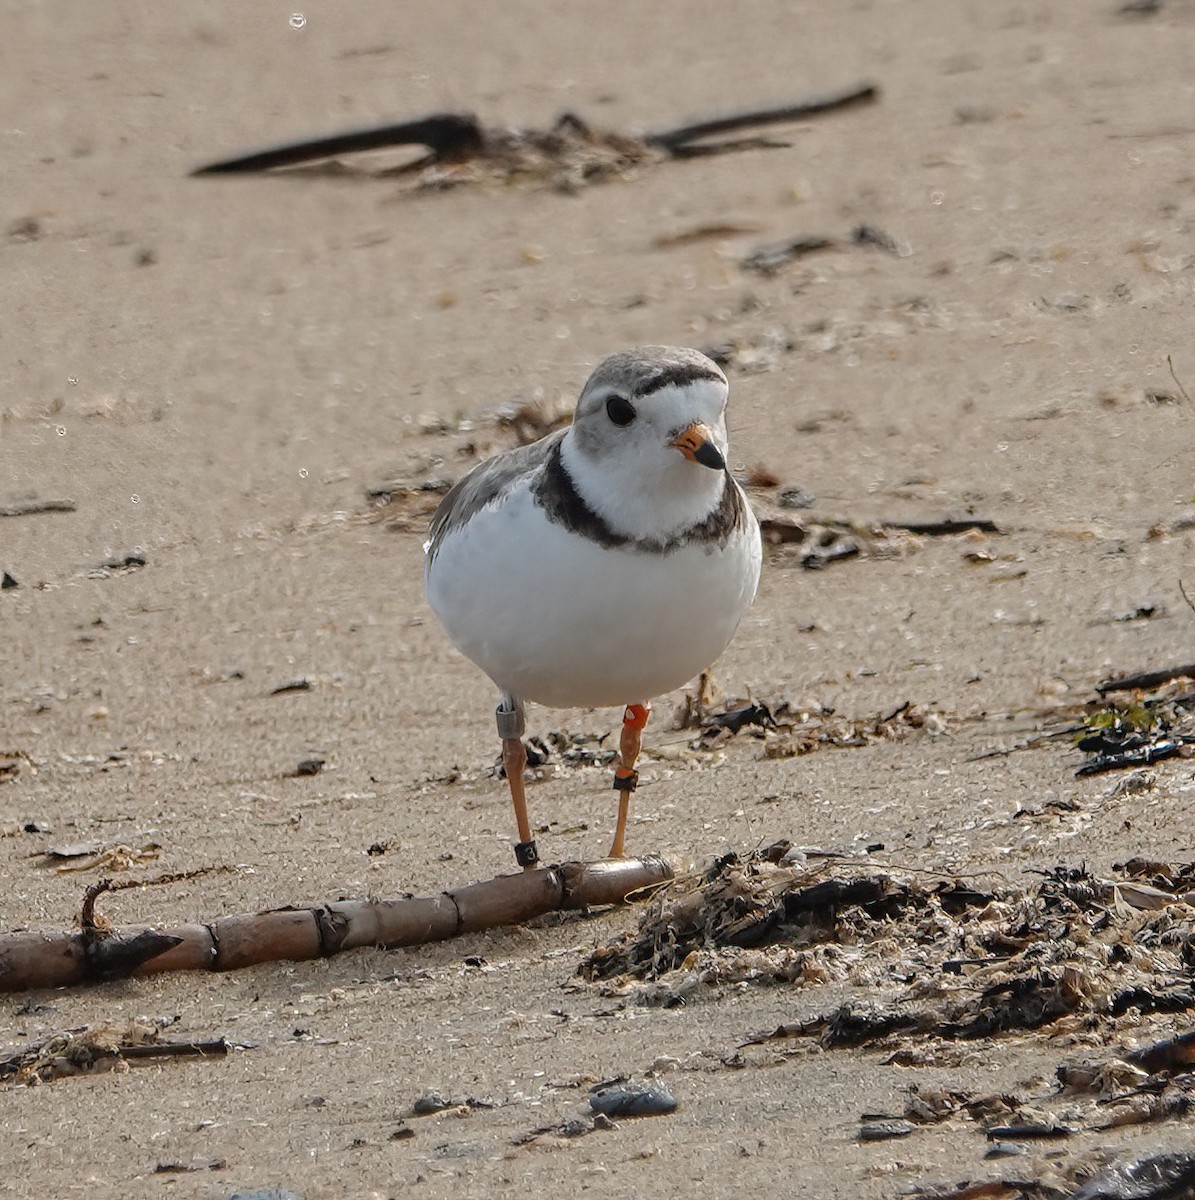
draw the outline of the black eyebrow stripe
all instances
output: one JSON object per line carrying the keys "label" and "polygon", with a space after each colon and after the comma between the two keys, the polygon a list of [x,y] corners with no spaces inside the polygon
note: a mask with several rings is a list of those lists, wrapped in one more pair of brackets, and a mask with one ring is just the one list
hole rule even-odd
{"label": "black eyebrow stripe", "polygon": [[635,389],[634,395],[640,398],[645,397],[669,385],[682,387],[701,379],[720,381],[724,378],[717,370],[694,363],[679,363],[666,366],[654,373],[643,383]]}

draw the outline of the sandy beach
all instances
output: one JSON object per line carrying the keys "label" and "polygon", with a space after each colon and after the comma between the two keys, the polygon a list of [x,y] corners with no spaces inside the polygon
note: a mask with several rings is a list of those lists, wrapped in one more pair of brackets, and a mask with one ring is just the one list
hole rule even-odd
{"label": "sandy beach", "polygon": [[[512,870],[513,820],[496,764],[492,686],[445,638],[423,596],[422,538],[440,486],[517,438],[503,412],[568,408],[595,363],[625,346],[676,343],[719,352],[730,380],[731,458],[761,515],[836,529],[864,552],[809,571],[802,546],[768,546],[757,603],[713,673],[718,693],[864,724],[910,705],[920,718],[854,744],[786,755],[756,729],[699,750],[673,717],[684,693],[658,698],[628,833],[628,849],[695,864],[787,839],[822,863],[1029,893],[1042,870],[1195,860],[1195,769],[1189,756],[1158,763],[1130,789],[1116,772],[1081,778],[1073,739],[1037,736],[1073,722],[1109,676],[1195,661],[1195,545],[1192,102],[1195,7],[1183,0],[1128,14],[1112,3],[580,4],[233,5],[151,6],[120,0],[101,6],[8,5],[0,100],[0,571],[0,761],[0,930],[71,928],[95,879],[184,878],[103,898],[112,923],[201,921],[288,904],[431,893]],[[895,1062],[890,1044],[842,1049],[749,1037],[847,1004],[898,1003],[910,980],[879,969],[787,984],[709,979],[673,1007],[647,1003],[641,987],[579,977],[583,959],[637,927],[644,906],[553,917],[435,945],[208,974],[173,974],[0,997],[0,1059],[59,1030],[145,1021],[168,1039],[228,1039],[240,1048],[220,1060],[154,1063],[3,1090],[0,1195],[223,1197],[270,1188],[323,1198],[563,1193],[726,1196],[776,1186],[811,1200],[881,1200],[927,1184],[1001,1178],[1075,1180],[1107,1159],[1195,1148],[1190,1116],[1095,1131],[1084,1109],[1070,1138],[1026,1140],[1012,1164],[986,1160],[983,1128],[961,1116],[886,1142],[859,1139],[864,1114],[903,1114],[912,1089],[1028,1097],[1048,1112],[1058,1064],[1189,1030],[1190,1012],[1126,1013],[1005,1034]],[[440,111],[475,112],[486,127],[547,127],[565,110],[627,135],[822,94],[865,80],[879,87],[876,103],[767,129],[768,145],[635,166],[598,179],[481,176],[446,188],[382,170],[412,156],[383,150],[327,168],[192,179],[197,165],[271,144]],[[553,758],[527,788],[544,860],[594,859],[608,847],[616,809],[607,771]],[[677,1097],[676,1112],[569,1137],[595,1082],[655,1073]],[[619,712],[531,710],[529,732],[604,735]],[[763,271],[744,263],[759,248],[816,236],[829,244]],[[989,521],[997,531],[889,536],[893,522]],[[432,1091],[455,1103],[423,1117],[411,1105]],[[808,508],[784,508],[783,489],[807,492]]]}

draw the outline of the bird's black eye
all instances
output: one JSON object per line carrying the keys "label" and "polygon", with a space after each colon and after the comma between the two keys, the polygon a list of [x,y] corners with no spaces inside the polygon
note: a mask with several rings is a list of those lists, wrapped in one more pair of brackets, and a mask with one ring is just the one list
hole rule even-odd
{"label": "bird's black eye", "polygon": [[619,395],[613,395],[606,401],[606,412],[612,423],[623,428],[633,422],[637,414],[635,409],[627,399]]}

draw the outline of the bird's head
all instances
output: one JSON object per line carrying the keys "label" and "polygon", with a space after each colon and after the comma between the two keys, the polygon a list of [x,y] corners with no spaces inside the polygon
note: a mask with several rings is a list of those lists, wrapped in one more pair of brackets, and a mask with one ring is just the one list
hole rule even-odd
{"label": "bird's head", "polygon": [[724,417],[729,388],[724,374],[713,361],[696,350],[670,347],[646,347],[612,355],[597,367],[583,389],[563,449],[565,463],[582,498],[614,528],[630,537],[665,538],[703,519],[717,505],[726,482],[727,437]]}

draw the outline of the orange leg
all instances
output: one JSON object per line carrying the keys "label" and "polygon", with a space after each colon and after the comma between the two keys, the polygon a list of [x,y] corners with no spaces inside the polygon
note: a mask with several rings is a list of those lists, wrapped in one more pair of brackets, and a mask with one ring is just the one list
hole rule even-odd
{"label": "orange leg", "polygon": [[526,749],[521,738],[526,729],[522,703],[510,695],[504,695],[502,704],[497,709],[497,724],[503,747],[502,760],[510,792],[520,839],[515,848],[516,862],[526,870],[534,868],[539,861],[537,847],[532,838],[526,804],[524,774],[527,761]]}
{"label": "orange leg", "polygon": [[635,789],[638,779],[635,763],[640,752],[642,734],[650,715],[650,703],[628,705],[625,710],[620,740],[620,748],[615,768],[614,788],[620,792],[619,809],[615,834],[609,855],[612,859],[625,857],[624,840],[629,807],[630,793]]}

